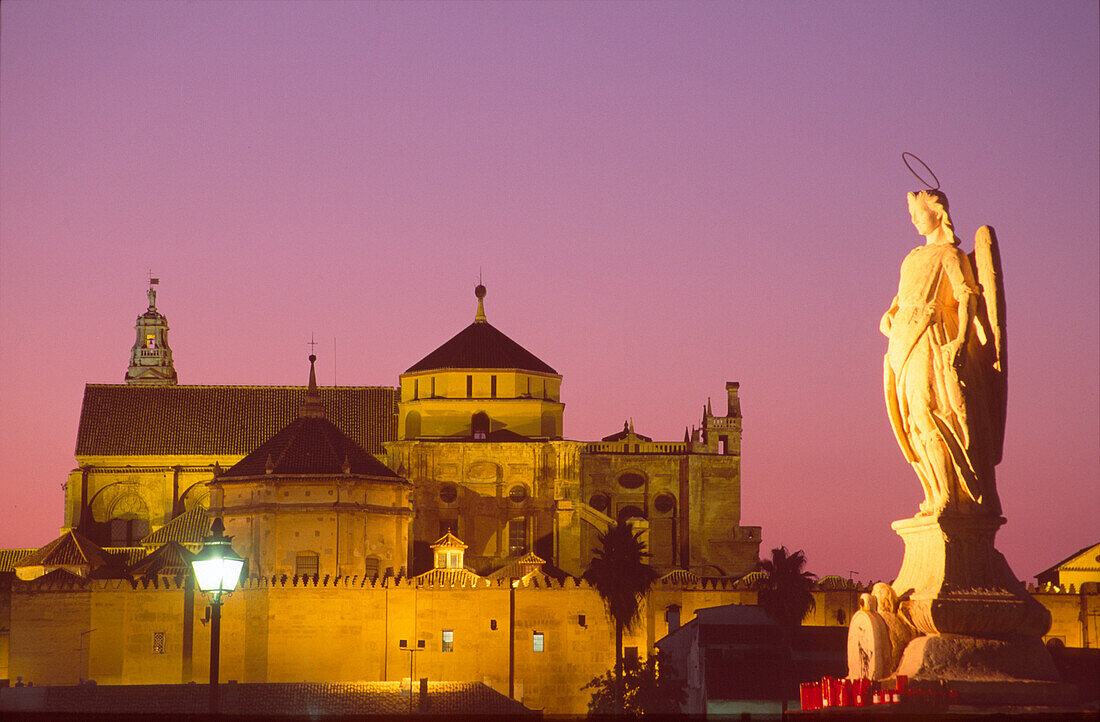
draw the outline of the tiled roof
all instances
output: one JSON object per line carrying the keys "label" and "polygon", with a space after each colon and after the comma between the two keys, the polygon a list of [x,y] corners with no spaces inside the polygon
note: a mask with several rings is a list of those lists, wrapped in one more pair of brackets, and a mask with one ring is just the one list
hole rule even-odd
{"label": "tiled roof", "polygon": [[210,531],[210,520],[205,509],[197,506],[175,518],[167,524],[144,538],[141,543],[147,548],[153,549],[170,542],[175,542],[181,544],[202,544]]}
{"label": "tiled roof", "polygon": [[101,548],[74,530],[71,530],[18,562],[18,567],[47,566],[87,566],[93,570],[111,563],[110,556]]}
{"label": "tiled roof", "polygon": [[[86,388],[81,412],[75,454],[83,455],[245,455],[295,419],[307,393],[304,386],[151,386],[88,384]],[[396,439],[397,389],[388,387],[321,387],[320,392],[329,419],[360,446],[371,452],[382,451],[382,442]]]}
{"label": "tiled roof", "polygon": [[127,571],[135,577],[160,574],[184,574],[189,573],[191,568],[190,564],[195,555],[176,541],[169,541],[133,566]]}
{"label": "tiled roof", "polygon": [[557,375],[555,370],[487,322],[475,321],[456,335],[408,369],[406,373],[442,369],[516,369]]}
{"label": "tiled roof", "polygon": [[[335,716],[408,715],[410,699],[401,694],[399,681],[344,683],[232,683],[219,685],[219,712],[230,719],[243,715],[248,719],[276,718],[290,716],[313,719]],[[104,716],[141,710],[151,715],[157,711],[170,711],[170,716],[206,716],[209,710],[209,691],[205,684],[177,684],[173,685],[85,685],[11,688],[4,690],[4,702],[28,713],[61,713]],[[531,710],[482,683],[429,681],[425,712],[430,715],[461,715],[466,717],[533,715]],[[418,686],[414,685],[413,705],[420,709]]]}
{"label": "tiled roof", "polygon": [[337,475],[345,473],[345,460],[348,474],[400,480],[399,476],[366,451],[327,418],[301,417],[291,422],[257,447],[217,479],[222,481],[237,477],[273,475]]}
{"label": "tiled roof", "polygon": [[433,569],[415,577],[415,582],[419,585],[427,586],[460,587],[488,587],[491,583],[486,579],[466,569],[455,569]]}
{"label": "tiled roof", "polygon": [[465,549],[469,546],[463,542],[448,530],[443,536],[430,546],[431,549]]}
{"label": "tiled roof", "polygon": [[0,573],[5,572],[13,572],[16,564],[21,559],[37,551],[36,549],[0,549]]}
{"label": "tiled roof", "polygon": [[144,547],[104,547],[104,552],[113,557],[120,560],[126,565],[136,564],[148,555],[148,550]]}

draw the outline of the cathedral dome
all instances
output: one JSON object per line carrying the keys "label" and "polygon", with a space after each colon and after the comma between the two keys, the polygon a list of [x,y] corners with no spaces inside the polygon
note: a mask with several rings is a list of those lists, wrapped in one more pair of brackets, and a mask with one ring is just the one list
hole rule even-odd
{"label": "cathedral dome", "polygon": [[474,292],[478,300],[478,308],[474,322],[408,369],[405,373],[450,369],[507,369],[557,375],[554,369],[487,322],[483,302],[487,292],[484,286],[479,284]]}

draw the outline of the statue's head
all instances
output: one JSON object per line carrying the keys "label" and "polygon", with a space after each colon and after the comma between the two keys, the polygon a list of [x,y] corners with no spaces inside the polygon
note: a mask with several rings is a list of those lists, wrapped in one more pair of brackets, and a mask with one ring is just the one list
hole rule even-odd
{"label": "statue's head", "polygon": [[945,194],[938,190],[921,190],[907,193],[907,200],[913,224],[921,235],[928,236],[941,227],[950,238],[954,239],[953,226],[949,214],[948,200]]}
{"label": "statue's head", "polygon": [[883,582],[878,582],[872,586],[872,594],[877,601],[878,608],[881,612],[888,613],[896,613],[898,608],[898,597],[891,585]]}

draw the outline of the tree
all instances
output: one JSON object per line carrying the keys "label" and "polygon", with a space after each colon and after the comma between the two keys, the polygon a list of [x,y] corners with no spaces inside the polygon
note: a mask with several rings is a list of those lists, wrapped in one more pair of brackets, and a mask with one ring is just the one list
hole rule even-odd
{"label": "tree", "polygon": [[772,550],[770,559],[759,560],[756,569],[765,575],[754,585],[758,591],[758,603],[785,631],[790,632],[798,627],[807,614],[814,610],[816,605],[811,591],[816,577],[804,569],[806,562],[803,550],[789,554],[785,545]]}
{"label": "tree", "polygon": [[[651,656],[645,663],[628,666],[623,677],[623,690],[622,713],[635,715],[651,714],[678,714],[687,696],[684,681],[660,671],[657,658]],[[616,679],[614,670],[610,670],[602,675],[593,679],[581,689],[593,689],[588,705],[589,715],[603,715],[616,713],[615,699]]]}
{"label": "tree", "polygon": [[622,642],[624,630],[629,631],[640,618],[640,606],[646,592],[656,577],[655,572],[643,561],[646,556],[645,544],[639,539],[641,532],[635,533],[629,523],[622,523],[611,527],[607,532],[598,536],[599,545],[583,576],[599,593],[615,626],[616,634],[616,652],[614,710],[621,712],[623,708],[622,682],[623,678]]}

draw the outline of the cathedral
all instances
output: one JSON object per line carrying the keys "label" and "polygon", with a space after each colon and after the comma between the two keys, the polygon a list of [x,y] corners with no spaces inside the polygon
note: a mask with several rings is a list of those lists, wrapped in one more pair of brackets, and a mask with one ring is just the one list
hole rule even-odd
{"label": "cathedral", "polygon": [[629,519],[645,534],[653,565],[665,572],[683,568],[705,576],[739,577],[753,570],[758,554],[760,528],[740,525],[740,405],[737,382],[727,382],[727,413],[716,417],[707,403],[700,424],[680,441],[656,441],[635,431],[631,425],[598,441],[571,441],[563,435],[562,375],[489,323],[485,310],[486,287],[477,286],[474,322],[399,375],[399,387],[318,387],[311,356],[308,387],[179,385],[169,344],[167,319],[156,309],[156,287],[150,284],[148,309],[136,319],[136,337],[123,385],[88,384],[85,391],[76,442],[76,466],[67,483],[64,532],[75,531],[101,547],[119,550],[146,549],[150,536],[200,506],[223,518],[252,574],[414,575],[432,568],[430,545],[449,531],[467,545],[465,562],[475,573],[488,574],[531,552],[564,575],[581,576],[599,535],[615,522]]}

